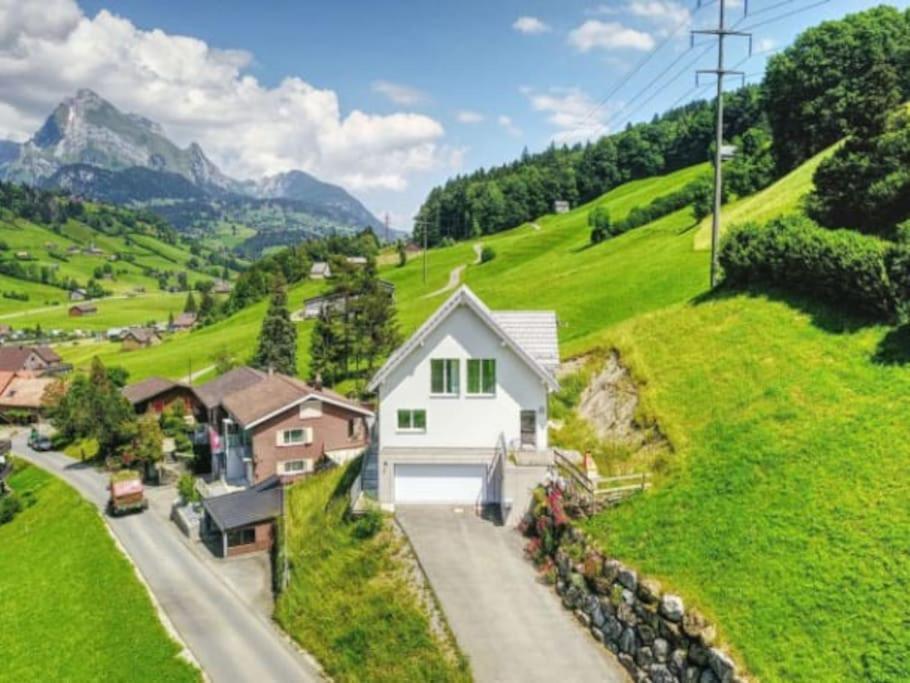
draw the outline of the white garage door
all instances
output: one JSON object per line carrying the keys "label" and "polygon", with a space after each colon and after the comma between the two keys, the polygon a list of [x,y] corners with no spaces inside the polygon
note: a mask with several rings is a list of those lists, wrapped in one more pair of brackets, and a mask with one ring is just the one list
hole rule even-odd
{"label": "white garage door", "polygon": [[409,464],[395,466],[395,480],[394,484],[395,502],[402,504],[475,504],[485,502],[485,479],[486,467],[482,465],[423,465]]}

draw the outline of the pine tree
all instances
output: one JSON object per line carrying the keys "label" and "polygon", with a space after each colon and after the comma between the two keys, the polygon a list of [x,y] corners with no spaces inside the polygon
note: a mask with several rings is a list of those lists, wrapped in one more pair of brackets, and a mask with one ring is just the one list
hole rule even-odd
{"label": "pine tree", "polygon": [[287,305],[287,293],[284,279],[279,276],[275,278],[270,305],[262,324],[257,351],[253,359],[253,365],[262,369],[271,369],[289,375],[296,375],[297,369],[296,349],[297,345],[297,328],[291,320]]}
{"label": "pine tree", "polygon": [[208,290],[203,293],[199,306],[198,313],[200,318],[204,318],[213,313],[216,305],[216,302],[210,290]]}
{"label": "pine tree", "polygon": [[197,313],[197,304],[193,292],[189,292],[186,299],[184,307],[184,313]]}
{"label": "pine tree", "polygon": [[330,385],[335,383],[339,378],[338,365],[336,355],[339,347],[335,335],[335,327],[330,307],[325,306],[321,309],[311,334],[310,351],[310,357],[311,379],[319,378],[325,383]]}

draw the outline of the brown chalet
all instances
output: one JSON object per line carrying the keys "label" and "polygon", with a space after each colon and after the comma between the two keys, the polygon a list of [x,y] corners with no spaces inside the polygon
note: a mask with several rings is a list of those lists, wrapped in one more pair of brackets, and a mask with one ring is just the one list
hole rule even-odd
{"label": "brown chalet", "polygon": [[94,304],[88,304],[85,303],[72,306],[69,309],[69,317],[79,317],[96,314],[98,310]]}
{"label": "brown chalet", "polygon": [[169,409],[177,403],[182,403],[185,415],[203,416],[202,405],[192,387],[185,384],[158,377],[152,377],[140,382],[126,386],[122,390],[122,394],[133,406],[137,413],[142,414],[150,412],[160,414]]}
{"label": "brown chalet", "polygon": [[258,484],[275,475],[285,482],[313,472],[319,462],[325,458],[338,462],[344,462],[360,454],[369,443],[369,420],[373,417],[372,410],[326,389],[318,389],[294,378],[279,374],[267,374],[260,381],[227,396],[221,404],[226,415],[222,425],[224,475],[228,481],[241,482],[248,486]]}
{"label": "brown chalet", "polygon": [[123,333],[122,338],[122,348],[125,352],[149,347],[160,343],[161,339],[156,330],[149,328],[130,328]]}
{"label": "brown chalet", "polygon": [[64,364],[60,356],[49,347],[45,346],[0,346],[0,372],[29,373],[36,375],[43,375],[54,374],[68,370],[72,367]]}

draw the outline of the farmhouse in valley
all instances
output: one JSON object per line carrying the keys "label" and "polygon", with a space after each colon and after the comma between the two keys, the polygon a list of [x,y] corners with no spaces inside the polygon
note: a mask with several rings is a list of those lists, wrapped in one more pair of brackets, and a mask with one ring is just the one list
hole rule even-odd
{"label": "farmhouse in valley", "polygon": [[0,346],[0,372],[27,373],[31,376],[41,376],[57,374],[68,371],[73,367],[71,365],[63,363],[62,358],[48,346]]}
{"label": "farmhouse in valley", "polygon": [[94,304],[82,303],[70,307],[69,312],[69,317],[79,317],[96,314],[98,310]]}
{"label": "farmhouse in valley", "polygon": [[327,262],[314,262],[311,267],[310,272],[310,279],[326,279],[332,276],[331,268]]}
{"label": "farmhouse in valley", "polygon": [[125,351],[131,351],[156,345],[161,342],[161,338],[155,329],[149,328],[129,328],[121,333],[120,338],[122,342],[122,349]]}
{"label": "farmhouse in valley", "polygon": [[[531,487],[542,477],[553,458],[547,443],[548,393],[559,388],[554,374],[559,362],[556,315],[551,311],[491,311],[467,286],[460,287],[389,359],[373,378],[368,389],[378,393],[378,451],[369,454],[376,462],[365,468],[364,487],[369,488],[368,472],[375,472],[378,501],[388,509],[400,504],[500,504],[507,519],[512,508],[524,510]],[[515,463],[533,465],[532,469],[518,471]]]}
{"label": "farmhouse in valley", "polygon": [[159,415],[178,403],[182,404],[184,415],[203,416],[202,405],[193,388],[186,384],[159,377],[152,377],[123,388],[122,393],[138,413],[142,414],[152,412]]}

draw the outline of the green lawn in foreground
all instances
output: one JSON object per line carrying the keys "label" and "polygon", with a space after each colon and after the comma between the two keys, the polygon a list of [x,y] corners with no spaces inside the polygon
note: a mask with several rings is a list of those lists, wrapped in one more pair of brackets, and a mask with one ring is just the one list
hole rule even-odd
{"label": "green lawn in foreground", "polygon": [[289,557],[292,570],[290,585],[277,601],[276,618],[283,628],[321,663],[332,680],[385,682],[414,681],[470,681],[469,670],[451,635],[442,640],[432,634],[426,613],[410,583],[409,571],[396,556],[398,547],[405,542],[392,534],[389,520],[375,538],[357,539],[354,523],[344,521],[348,488],[359,467],[359,459],[347,467],[338,468],[304,480],[291,489],[288,503]]}
{"label": "green lawn in foreground", "polygon": [[819,308],[807,312],[781,301],[743,295],[680,306],[631,320],[604,336],[604,344],[617,346],[643,384],[648,399],[678,447],[676,465],[652,492],[596,518],[587,525],[610,553],[667,583],[716,618],[725,636],[754,675],[765,681],[910,681],[910,630],[908,626],[910,557],[910,365],[893,356],[896,332],[879,327],[828,331],[837,321]]}
{"label": "green lawn in foreground", "polygon": [[34,466],[26,466],[10,478],[10,485],[18,492],[32,491],[36,502],[0,530],[0,681],[69,681],[90,683],[97,681],[131,681],[168,682],[201,680],[197,670],[178,656],[180,648],[172,641],[159,621],[145,587],[138,580],[131,565],[115,545],[96,509],[60,480]]}

